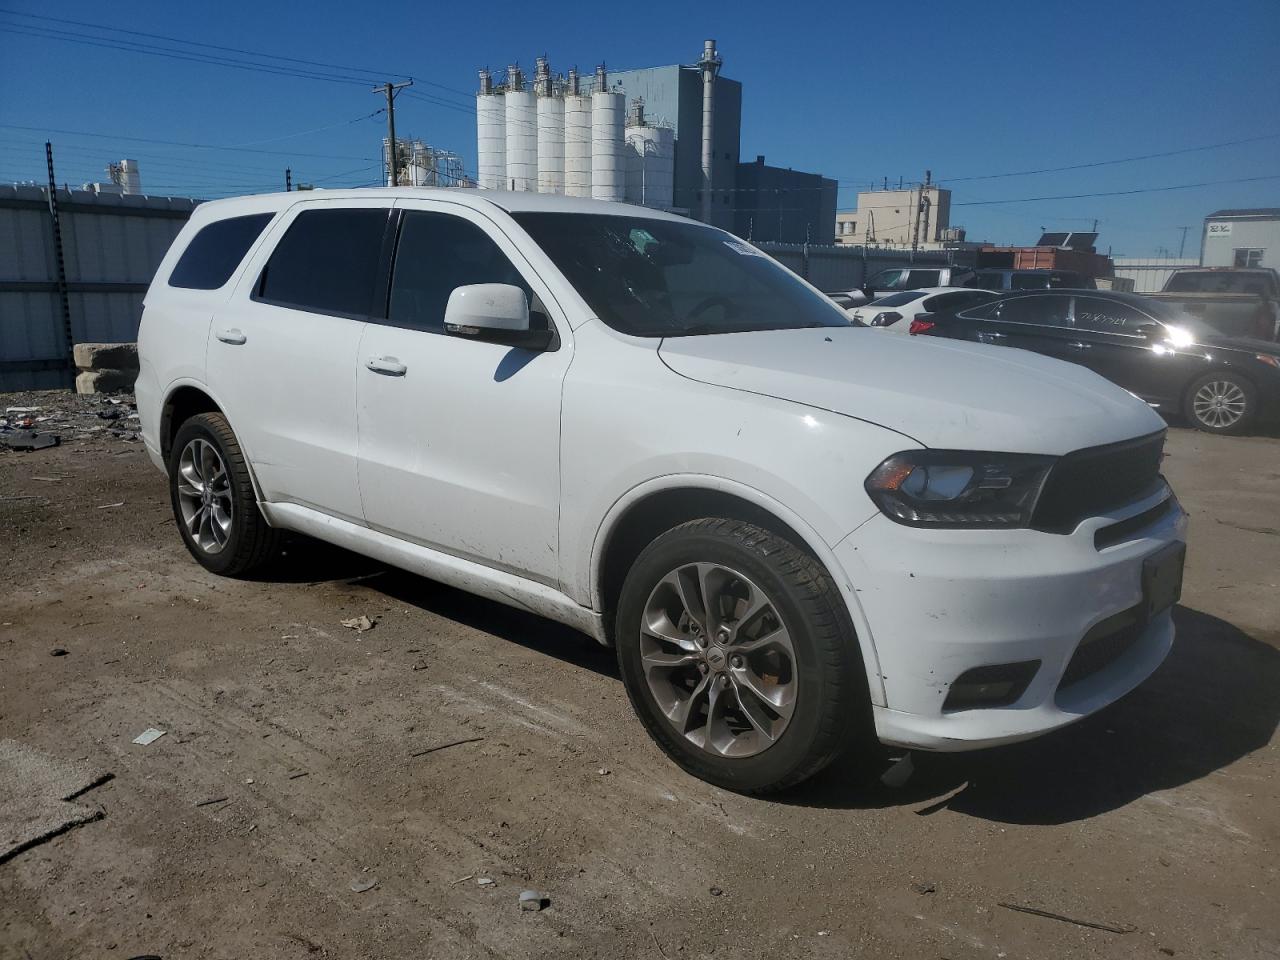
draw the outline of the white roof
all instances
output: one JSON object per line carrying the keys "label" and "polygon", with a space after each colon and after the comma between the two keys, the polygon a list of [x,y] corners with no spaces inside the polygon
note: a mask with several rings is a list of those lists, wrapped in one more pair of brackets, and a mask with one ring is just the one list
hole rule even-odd
{"label": "white roof", "polygon": [[687,218],[641,206],[611,201],[576,198],[560,195],[518,191],[485,190],[469,188],[379,187],[373,188],[320,190],[271,193],[209,201],[196,209],[205,211],[205,216],[223,217],[237,214],[279,210],[294,203],[313,200],[428,199],[445,201],[479,209],[495,206],[508,212],[530,211],[632,216],[686,222]]}

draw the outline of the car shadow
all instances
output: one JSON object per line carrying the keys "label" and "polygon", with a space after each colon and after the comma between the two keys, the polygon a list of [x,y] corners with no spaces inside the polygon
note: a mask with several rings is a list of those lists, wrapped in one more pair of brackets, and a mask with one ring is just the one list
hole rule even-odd
{"label": "car shadow", "polygon": [[911,753],[912,772],[901,787],[860,784],[849,769],[836,768],[778,799],[783,803],[848,809],[917,805],[916,814],[928,816],[944,809],[1000,823],[1035,825],[1060,824],[1083,820],[1124,806],[1145,795],[1194,782],[1269,744],[1280,721],[1280,635],[1257,640],[1221,619],[1180,606],[1174,611],[1178,637],[1168,658],[1152,677],[1121,701],[1065,729],[1031,741],[973,752],[943,754]]}
{"label": "car shadow", "polygon": [[[945,809],[987,820],[1013,824],[1060,824],[1086,819],[1123,806],[1147,794],[1192,783],[1269,744],[1280,721],[1280,633],[1255,639],[1220,618],[1180,606],[1175,611],[1177,638],[1168,659],[1149,680],[1116,704],[1067,728],[1024,743],[966,753],[909,755],[913,770],[900,787],[867,781],[867,763],[839,762],[815,778],[772,799],[780,804],[853,810],[912,806],[923,817]],[[353,583],[402,603],[599,675],[621,681],[614,653],[580,632],[534,615],[306,538],[298,538],[268,577],[279,582]],[[871,773],[884,769],[876,757]]]}

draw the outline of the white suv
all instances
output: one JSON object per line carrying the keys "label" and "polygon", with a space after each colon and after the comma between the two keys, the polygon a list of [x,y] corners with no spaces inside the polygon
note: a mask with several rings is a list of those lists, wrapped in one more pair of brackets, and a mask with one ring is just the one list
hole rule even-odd
{"label": "white suv", "polygon": [[1063,726],[1112,702],[1149,676],[1170,649],[1184,553],[1185,515],[1159,474],[1164,424],[1144,403],[1083,368],[1019,351],[941,340],[919,343],[855,328],[830,300],[748,244],[722,231],[644,208],[518,192],[382,189],[251,197],[200,205],[164,260],[144,302],[137,395],[147,449],[169,477],[178,526],[192,555],[210,571],[239,576],[269,559],[281,530],[297,531],[578,628],[616,647],[624,686],[652,738],[688,772],[731,789],[758,792],[794,785],[845,752],[872,766],[881,743],[952,751],[1019,740]]}

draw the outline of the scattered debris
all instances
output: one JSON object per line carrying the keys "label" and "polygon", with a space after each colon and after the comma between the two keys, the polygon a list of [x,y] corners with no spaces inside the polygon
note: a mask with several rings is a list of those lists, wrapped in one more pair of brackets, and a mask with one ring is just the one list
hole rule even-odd
{"label": "scattered debris", "polygon": [[1000,901],[997,906],[1014,911],[1068,923],[1083,927],[1101,930],[1118,934],[1127,934],[1135,931],[1136,927],[1129,925],[1123,927],[1072,918],[1059,914],[1030,907]]}
{"label": "scattered debris", "polygon": [[519,895],[519,906],[521,911],[530,912],[540,911],[549,905],[549,898],[544,897],[541,893],[533,890],[524,890]]}
{"label": "scattered debris", "polygon": [[475,873],[461,877],[451,882],[451,885],[456,885],[466,881],[475,877]]}
{"label": "scattered debris", "polygon": [[376,877],[357,877],[350,882],[350,891],[357,893],[362,893],[372,889],[377,885],[379,881]]}
{"label": "scattered debris", "polygon": [[602,767],[597,770],[598,775],[602,776],[606,776],[610,774],[610,769]]}
{"label": "scattered debris", "polygon": [[69,651],[64,648],[56,647],[50,651],[50,655],[54,657],[60,657],[68,655]]}
{"label": "scattered debris", "polygon": [[917,894],[924,895],[936,893],[936,884],[929,882],[914,882],[910,884],[910,889]]}
{"label": "scattered debris", "polygon": [[0,434],[0,444],[4,444],[13,450],[20,450],[33,451],[61,445],[61,436],[57,434],[45,433],[38,433],[32,430],[19,430],[19,431]]}
{"label": "scattered debris", "polygon": [[416,758],[452,747],[469,743],[478,742],[484,740],[484,737],[474,737],[454,741],[425,749],[410,754],[410,758]]}
{"label": "scattered debris", "polygon": [[901,788],[906,784],[915,771],[911,753],[907,753],[895,762],[881,777],[881,783],[890,788]]}
{"label": "scattered debris", "polygon": [[29,402],[6,408],[5,417],[0,420],[0,446],[9,446],[14,449],[41,449],[41,446],[29,446],[30,441],[22,436],[23,431],[31,431],[38,426],[44,432],[39,435],[55,437],[52,446],[59,442],[87,440],[110,436],[127,441],[137,441],[139,424],[133,396],[108,397],[100,395],[81,395],[60,391],[38,391],[15,395],[24,400],[40,400],[39,404]]}
{"label": "scattered debris", "polygon": [[31,414],[39,412],[42,408],[38,406],[23,407],[21,406],[12,406],[5,409],[6,416],[13,414]]}
{"label": "scattered debris", "polygon": [[665,960],[669,960],[665,952],[654,931],[650,930],[651,936],[656,948],[658,949],[659,953]]}
{"label": "scattered debris", "polygon": [[724,891],[720,887],[716,886],[711,886],[709,892],[712,896],[717,897],[722,896]]}
{"label": "scattered debris", "polygon": [[309,771],[302,771],[298,772],[292,773],[287,776],[287,779],[291,780],[295,780],[309,775]]}
{"label": "scattered debris", "polygon": [[155,728],[149,728],[132,740],[134,744],[146,746],[151,744],[160,738],[166,735],[166,731]]}
{"label": "scattered debris", "polygon": [[495,885],[495,881],[491,878],[487,877],[478,877],[476,880],[477,885],[484,887]]}
{"label": "scattered debris", "polygon": [[196,801],[194,804],[195,807],[202,807],[223,802],[229,799],[227,796],[222,796]]}
{"label": "scattered debris", "polygon": [[122,507],[126,504],[122,501],[120,502],[105,504],[97,506],[98,510],[117,508]]}
{"label": "scattered debris", "polygon": [[358,617],[347,619],[340,621],[342,626],[354,630],[358,633],[362,633],[371,630],[375,623],[368,617],[363,614]]}

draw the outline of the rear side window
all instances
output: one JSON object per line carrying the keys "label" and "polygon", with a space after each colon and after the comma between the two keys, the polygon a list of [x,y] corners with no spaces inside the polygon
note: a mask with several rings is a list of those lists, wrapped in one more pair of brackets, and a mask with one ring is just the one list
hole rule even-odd
{"label": "rear side window", "polygon": [[909,288],[920,288],[940,285],[940,270],[925,270],[915,269],[909,271],[905,285]]}
{"label": "rear side window", "polygon": [[872,301],[871,305],[879,307],[886,307],[901,306],[910,303],[923,297],[923,293],[916,291],[907,291],[899,293],[890,294]]}
{"label": "rear side window", "polygon": [[1000,301],[994,318],[1003,322],[1011,322],[1042,326],[1067,326],[1070,300],[1070,296],[1028,296],[1015,299]]}
{"label": "rear side window", "polygon": [[275,248],[262,274],[257,299],[319,313],[361,317],[371,314],[389,208],[308,209],[297,216]]}
{"label": "rear side window", "polygon": [[1120,302],[1091,297],[1078,297],[1075,304],[1074,324],[1077,328],[1091,331],[1135,335],[1140,328],[1154,324],[1154,319],[1128,304]]}
{"label": "rear side window", "polygon": [[203,290],[219,289],[229,280],[249,249],[273,217],[273,213],[262,213],[225,219],[211,223],[198,231],[189,243],[169,276],[168,285],[172,287]]}
{"label": "rear side window", "polygon": [[954,311],[991,299],[990,295],[984,292],[955,292],[933,296],[924,302],[923,307],[930,312],[945,310]]}

